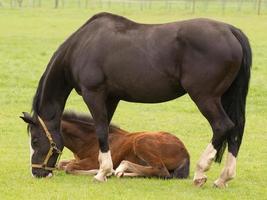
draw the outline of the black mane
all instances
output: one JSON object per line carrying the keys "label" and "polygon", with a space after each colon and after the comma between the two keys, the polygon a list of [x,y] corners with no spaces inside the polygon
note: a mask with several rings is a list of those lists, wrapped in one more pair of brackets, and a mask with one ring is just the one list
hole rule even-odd
{"label": "black mane", "polygon": [[46,73],[44,73],[39,81],[37,89],[35,94],[33,98],[32,107],[32,111],[34,114],[38,114],[39,112],[38,113],[39,109],[39,104],[40,100],[41,92],[43,85],[45,74]]}

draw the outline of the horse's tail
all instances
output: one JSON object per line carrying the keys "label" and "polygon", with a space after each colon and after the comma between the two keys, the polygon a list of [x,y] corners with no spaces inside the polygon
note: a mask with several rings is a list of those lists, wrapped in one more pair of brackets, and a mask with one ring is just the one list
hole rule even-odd
{"label": "horse's tail", "polygon": [[190,169],[190,158],[189,156],[185,159],[184,159],[183,163],[171,172],[171,176],[172,178],[176,178],[181,179],[188,178]]}
{"label": "horse's tail", "polygon": [[230,30],[237,39],[242,46],[243,56],[241,66],[239,71],[235,79],[227,91],[223,94],[222,99],[222,104],[224,109],[234,124],[236,126],[227,134],[227,138],[224,141],[219,148],[215,158],[215,162],[221,162],[223,154],[225,150],[227,141],[232,141],[237,144],[236,154],[237,154],[241,144],[244,131],[245,121],[245,114],[246,98],[247,96],[250,77],[252,61],[252,54],[251,49],[248,38],[246,36],[242,31],[230,25]]}

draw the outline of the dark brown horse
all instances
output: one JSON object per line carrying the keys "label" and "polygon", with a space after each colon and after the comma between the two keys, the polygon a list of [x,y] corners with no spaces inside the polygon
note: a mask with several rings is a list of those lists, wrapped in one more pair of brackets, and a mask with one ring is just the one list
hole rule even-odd
{"label": "dark brown horse", "polygon": [[213,160],[220,162],[227,143],[228,145],[228,155],[225,167],[220,176],[214,183],[219,187],[224,187],[227,181],[235,177],[236,159],[242,140],[245,123],[245,108],[249,82],[252,58],[250,46],[248,39],[240,30],[229,24],[207,19],[195,19],[163,24],[139,24],[120,16],[107,13],[100,13],[90,19],[64,42],[53,55],[45,71],[40,80],[33,102],[33,117],[25,113],[23,118],[29,125],[32,153],[31,160],[33,177],[45,177],[52,174],[52,170],[63,147],[63,140],[60,134],[60,120],[67,99],[73,88],[82,96],[89,109],[94,120],[100,149],[99,155],[100,169],[95,179],[101,181],[106,180],[106,175],[111,173],[113,168],[108,140],[108,127],[113,115],[120,100],[144,103],[154,103],[163,102],[177,98],[187,93],[198,107],[200,111],[208,121],[213,131],[213,136],[211,142],[201,156],[196,168],[194,179],[195,185],[202,186],[207,180],[205,173],[209,168]]}
{"label": "dark brown horse", "polygon": [[[109,125],[109,142],[112,158],[113,165],[116,170],[115,175],[119,177],[124,176],[135,176],[169,178],[187,178],[189,174],[190,157],[182,141],[172,134],[164,132],[146,132],[130,133],[113,125]],[[97,174],[99,167],[98,158],[99,146],[98,144],[93,121],[91,117],[84,115],[67,112],[63,114],[63,117],[61,123],[61,132],[65,147],[72,151],[75,159],[60,161],[58,169],[62,169],[71,174]]]}

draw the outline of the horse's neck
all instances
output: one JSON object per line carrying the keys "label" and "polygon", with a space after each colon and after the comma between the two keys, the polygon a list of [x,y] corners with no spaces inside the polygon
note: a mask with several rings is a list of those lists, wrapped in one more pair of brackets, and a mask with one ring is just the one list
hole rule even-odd
{"label": "horse's neck", "polygon": [[55,55],[51,59],[44,74],[42,79],[42,83],[39,83],[38,89],[39,89],[38,99],[37,114],[41,116],[44,120],[49,121],[53,121],[59,129],[60,119],[65,106],[66,101],[72,89],[72,88],[66,81],[63,63],[59,61],[61,55]]}

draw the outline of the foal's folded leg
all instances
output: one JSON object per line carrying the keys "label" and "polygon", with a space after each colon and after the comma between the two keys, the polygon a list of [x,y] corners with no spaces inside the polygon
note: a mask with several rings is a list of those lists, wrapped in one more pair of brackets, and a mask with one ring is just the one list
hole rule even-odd
{"label": "foal's folded leg", "polygon": [[94,175],[98,173],[98,162],[91,158],[85,158],[87,159],[78,160],[80,161],[71,162],[65,166],[65,172],[69,174],[82,175]]}
{"label": "foal's folded leg", "polygon": [[68,174],[79,175],[96,175],[97,174],[99,170],[98,169],[95,169],[91,170],[73,170],[67,173],[70,173]]}
{"label": "foal's folded leg", "polygon": [[169,178],[171,177],[169,172],[165,165],[159,156],[159,153],[154,149],[156,148],[150,148],[155,146],[155,144],[151,138],[143,137],[139,137],[135,139],[135,140],[133,148],[135,155],[138,158],[146,163],[146,166],[141,165],[128,161],[123,160],[117,169],[116,168],[115,175],[119,177],[120,177],[124,175],[126,173],[133,173],[132,176],[135,175],[139,176],[152,177],[152,176],[164,178]]}
{"label": "foal's folded leg", "polygon": [[71,163],[76,161],[74,160],[76,159],[72,159],[70,160],[61,160],[58,165],[57,168],[59,170],[65,170],[66,166]]}
{"label": "foal's folded leg", "polygon": [[129,161],[123,160],[125,161],[122,161],[118,168],[115,170],[115,174],[117,177],[128,176],[135,177],[133,176],[150,177],[158,177],[165,178],[170,177],[170,175],[168,171],[164,165],[158,166],[144,166],[137,164],[133,163]]}

